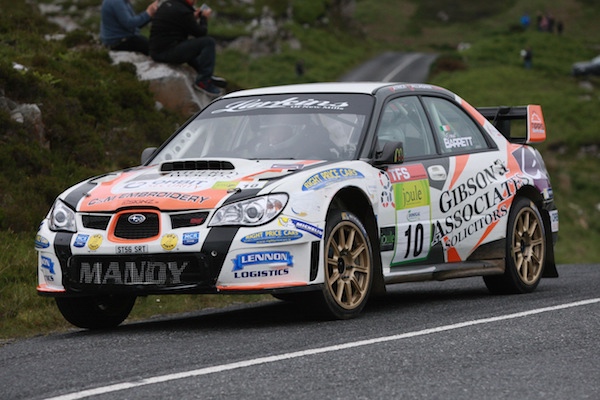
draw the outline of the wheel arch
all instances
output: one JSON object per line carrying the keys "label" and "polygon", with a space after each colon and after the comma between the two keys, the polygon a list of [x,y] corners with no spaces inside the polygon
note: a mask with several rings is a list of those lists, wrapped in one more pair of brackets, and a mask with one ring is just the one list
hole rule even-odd
{"label": "wheel arch", "polygon": [[385,287],[382,270],[382,265],[379,241],[379,234],[378,227],[372,204],[366,194],[360,188],[354,187],[345,187],[336,194],[330,204],[328,213],[334,210],[343,210],[351,212],[363,223],[371,241],[373,256],[373,265],[374,267],[371,294],[375,296],[385,294]]}
{"label": "wheel arch", "polygon": [[525,197],[532,201],[537,207],[543,222],[546,241],[546,246],[545,263],[542,277],[558,277],[558,273],[556,267],[554,252],[553,240],[551,226],[550,215],[548,210],[544,205],[544,200],[542,195],[534,186],[524,186],[517,191],[515,197]]}

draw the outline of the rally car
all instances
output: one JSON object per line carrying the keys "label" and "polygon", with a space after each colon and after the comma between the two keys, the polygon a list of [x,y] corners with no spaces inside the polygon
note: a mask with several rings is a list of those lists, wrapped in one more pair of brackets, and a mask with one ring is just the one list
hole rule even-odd
{"label": "rally car", "polygon": [[225,95],[208,105],[159,147],[143,150],[142,165],[85,180],[60,194],[39,229],[35,246],[38,252],[38,293],[53,297],[66,320],[79,327],[94,329],[117,327],[129,314],[137,296],[154,294],[227,293],[269,293],[280,299],[308,302],[327,317],[343,319],[358,316],[370,296],[382,294],[389,283],[481,276],[492,293],[524,293],[533,291],[543,277],[557,276],[553,248],[558,234],[558,217],[549,176],[539,152],[528,144],[545,141],[546,129],[540,105],[476,108],[448,90],[428,84],[366,83],[305,84],[246,90]]}

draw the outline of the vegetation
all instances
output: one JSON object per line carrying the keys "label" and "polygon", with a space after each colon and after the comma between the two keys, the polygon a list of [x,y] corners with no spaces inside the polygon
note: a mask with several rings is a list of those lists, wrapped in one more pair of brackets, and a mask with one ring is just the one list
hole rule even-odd
{"label": "vegetation", "polygon": [[[290,1],[256,0],[254,7],[240,6],[241,1],[219,1],[220,14],[212,26],[216,37],[223,43],[245,33],[244,25],[260,15],[264,5],[270,6],[275,18],[285,18],[290,8],[294,16],[284,24],[285,34],[301,42],[300,50],[283,42],[275,54],[258,57],[225,48],[218,54],[217,73],[228,78],[236,88],[300,82],[337,80],[344,72],[382,51],[429,51],[439,53],[430,81],[455,91],[475,106],[542,104],[549,132],[548,141],[539,146],[552,176],[560,217],[560,238],[556,251],[558,263],[587,263],[600,261],[600,208],[600,140],[595,127],[600,126],[598,78],[576,79],[569,75],[571,63],[592,58],[598,53],[600,5],[591,0],[557,0],[551,5],[553,14],[564,22],[565,32],[561,35],[520,28],[519,17],[528,11],[534,22],[536,11],[546,12],[546,0],[514,0],[499,2],[432,0],[358,0],[352,21],[341,17],[335,0]],[[0,109],[0,281],[0,340],[68,328],[51,300],[36,295],[36,254],[32,247],[36,228],[56,197],[65,188],[92,175],[137,164],[142,148],[162,142],[187,117],[156,109],[146,83],[137,81],[132,64],[112,65],[108,54],[94,39],[100,22],[97,13],[82,17],[82,29],[68,33],[62,41],[44,39],[60,31],[27,2],[0,0],[0,94],[18,103],[37,104],[42,111],[46,144]],[[144,318],[158,314],[218,306],[235,301],[257,301],[264,297],[152,296],[138,300],[131,318]],[[528,45],[534,50],[533,68],[525,71],[518,52]],[[100,5],[100,0],[69,2],[69,13],[83,13],[80,8]],[[297,77],[293,67],[299,59],[305,63],[305,75]],[[27,69],[15,69],[14,62]]]}

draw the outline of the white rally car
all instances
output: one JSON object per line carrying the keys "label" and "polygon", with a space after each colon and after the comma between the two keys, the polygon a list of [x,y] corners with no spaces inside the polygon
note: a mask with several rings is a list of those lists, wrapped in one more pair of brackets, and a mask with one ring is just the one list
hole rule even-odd
{"label": "white rally car", "polygon": [[[477,110],[448,90],[430,85],[375,83],[322,83],[265,88],[231,93],[211,103],[158,148],[144,150],[143,165],[85,180],[62,193],[41,225],[36,240],[39,294],[54,297],[63,317],[76,326],[92,329],[113,327],[124,321],[138,296],[152,294],[211,293],[270,293],[281,299],[316,302],[323,313],[334,318],[351,318],[361,312],[370,295],[384,293],[386,284],[481,275],[492,293],[522,293],[534,291],[542,276],[557,276],[553,248],[558,233],[558,220],[550,180],[539,152],[527,144],[545,140],[546,132],[541,106],[493,107]],[[518,135],[510,131],[511,121],[523,131]]]}

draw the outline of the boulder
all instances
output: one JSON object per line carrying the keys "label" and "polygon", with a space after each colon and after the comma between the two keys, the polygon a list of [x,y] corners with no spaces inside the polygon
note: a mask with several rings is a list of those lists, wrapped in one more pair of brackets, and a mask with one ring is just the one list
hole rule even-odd
{"label": "boulder", "polygon": [[110,51],[109,54],[114,64],[126,62],[131,63],[136,67],[136,72],[137,76],[140,81],[147,81],[156,101],[163,107],[169,110],[185,116],[190,116],[206,106],[213,99],[203,93],[193,89],[193,85],[196,75],[194,70],[190,67],[186,65],[174,65],[155,62],[149,57],[139,53],[122,51]]}

